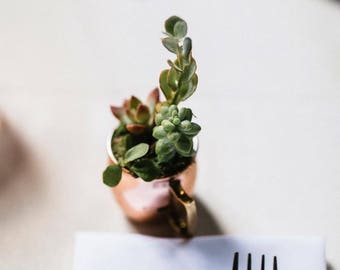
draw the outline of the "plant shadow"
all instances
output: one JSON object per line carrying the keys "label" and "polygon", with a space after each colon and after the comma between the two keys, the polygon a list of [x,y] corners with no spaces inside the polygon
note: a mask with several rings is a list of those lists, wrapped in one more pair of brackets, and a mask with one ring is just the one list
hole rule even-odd
{"label": "plant shadow", "polygon": [[340,4],[340,0],[327,0],[327,2],[330,2],[336,5]]}
{"label": "plant shadow", "polygon": [[41,187],[40,182],[40,177],[37,163],[33,161],[33,155],[20,135],[6,120],[4,116],[0,113],[0,216],[0,220],[4,220],[10,216],[20,212],[25,209],[30,203],[36,199]]}
{"label": "plant shadow", "polygon": [[197,236],[218,235],[227,234],[227,231],[222,228],[216,217],[208,207],[200,198],[196,197],[196,201],[198,220],[197,233],[196,231]]}
{"label": "plant shadow", "polygon": [[326,270],[335,270],[335,269],[328,261],[327,263]]}
{"label": "plant shadow", "polygon": [[[195,236],[221,235],[227,233],[222,228],[213,214],[200,198],[196,197],[195,199],[196,203],[197,215],[197,226]],[[178,236],[168,222],[166,216],[161,216],[160,218],[151,222],[145,223],[138,223],[131,221],[130,222],[134,231],[144,235],[159,237],[169,237],[173,238]]]}

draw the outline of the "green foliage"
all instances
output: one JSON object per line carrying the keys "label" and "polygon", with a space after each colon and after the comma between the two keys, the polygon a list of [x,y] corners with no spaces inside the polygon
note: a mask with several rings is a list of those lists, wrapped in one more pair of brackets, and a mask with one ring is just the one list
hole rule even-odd
{"label": "green foliage", "polygon": [[112,152],[118,164],[108,166],[103,173],[103,182],[107,185],[112,187],[117,185],[121,180],[123,167],[134,177],[139,177],[146,181],[175,175],[185,169],[192,163],[195,152],[193,148],[193,139],[200,131],[200,126],[192,121],[192,111],[188,108],[178,108],[177,104],[187,99],[195,92],[198,82],[196,61],[192,56],[192,40],[187,36],[187,25],[184,20],[176,16],[172,16],[165,21],[165,36],[161,42],[167,50],[176,55],[176,59],[167,61],[169,68],[162,71],[159,78],[160,87],[167,101],[160,102],[158,88],[154,89],[149,95],[145,103],[134,96],[124,101],[123,106],[111,106],[112,113],[120,122],[113,134],[111,144]]}
{"label": "green foliage", "polygon": [[193,94],[197,87],[198,79],[196,72],[197,68],[196,62],[192,56],[192,42],[189,37],[185,37],[187,33],[187,25],[185,21],[175,15],[165,21],[165,28],[167,37],[163,38],[162,41],[163,45],[172,53],[176,54],[176,58],[175,61],[168,60],[168,62],[170,69],[163,70],[160,75],[159,80],[160,87],[166,98],[168,104],[176,104],[187,99]]}
{"label": "green foliage", "polygon": [[159,177],[161,173],[159,168],[155,162],[156,161],[154,161],[150,159],[142,159],[135,162],[131,169],[135,174],[141,178],[146,181],[150,181],[155,179]]}
{"label": "green foliage", "polygon": [[188,37],[186,37],[183,41],[183,56],[186,58],[188,58],[190,53],[192,49],[192,42],[190,38]]}
{"label": "green foliage", "polygon": [[172,16],[166,20],[165,23],[165,29],[167,33],[168,34],[175,37],[179,38],[183,38],[186,35],[187,31],[187,25],[185,21],[180,18],[176,16]]}
{"label": "green foliage", "polygon": [[162,43],[170,52],[175,53],[176,53],[178,49],[177,42],[175,39],[168,37],[162,39]]}
{"label": "green foliage", "polygon": [[121,179],[122,173],[122,168],[118,165],[111,165],[107,167],[103,173],[103,182],[107,185],[111,187],[118,185]]}
{"label": "green foliage", "polygon": [[134,140],[134,136],[127,131],[124,124],[121,124],[114,132],[113,137],[111,142],[111,146],[113,153],[117,160],[120,165],[124,166],[124,156],[127,150],[134,146],[136,143]]}
{"label": "green foliage", "polygon": [[192,111],[188,108],[182,108],[178,110],[177,106],[173,104],[172,106],[164,105],[161,107],[160,112],[156,114],[155,121],[156,125],[153,130],[153,137],[157,140],[155,150],[159,162],[166,162],[172,159],[176,153],[177,153],[185,157],[190,157],[195,154],[192,138],[198,134],[201,128],[198,124],[191,122],[192,116]]}
{"label": "green foliage", "polygon": [[124,163],[128,163],[135,160],[140,158],[146,155],[149,149],[149,145],[145,143],[141,143],[129,149],[125,154],[124,159]]}

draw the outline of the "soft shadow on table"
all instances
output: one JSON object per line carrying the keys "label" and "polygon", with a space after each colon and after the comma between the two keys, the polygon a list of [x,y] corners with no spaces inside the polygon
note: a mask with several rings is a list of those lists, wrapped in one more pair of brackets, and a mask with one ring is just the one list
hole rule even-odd
{"label": "soft shadow on table", "polygon": [[327,268],[325,269],[330,270],[335,270],[335,268],[329,263],[327,263]]}
{"label": "soft shadow on table", "polygon": [[213,213],[208,207],[200,198],[196,197],[195,199],[197,208],[198,218],[197,235],[199,236],[212,235],[216,235],[227,234],[227,231],[223,230],[216,217],[218,213]]}
{"label": "soft shadow on table", "polygon": [[[200,198],[196,197],[195,199],[196,203],[198,220],[197,224],[197,228],[195,236],[199,236],[216,235],[224,234],[227,232],[222,229],[215,216],[203,202]],[[164,217],[164,218],[153,222],[147,223],[140,223],[130,222],[133,228],[139,233],[146,235],[154,236],[159,237],[176,237],[175,233]]]}
{"label": "soft shadow on table", "polygon": [[335,4],[340,4],[340,0],[327,0],[327,2],[331,2]]}
{"label": "soft shadow on table", "polygon": [[33,161],[31,152],[25,143],[22,137],[23,135],[18,133],[14,129],[0,112],[0,221],[12,215],[20,213],[30,202],[37,198],[41,185],[39,174],[37,168],[39,167]]}

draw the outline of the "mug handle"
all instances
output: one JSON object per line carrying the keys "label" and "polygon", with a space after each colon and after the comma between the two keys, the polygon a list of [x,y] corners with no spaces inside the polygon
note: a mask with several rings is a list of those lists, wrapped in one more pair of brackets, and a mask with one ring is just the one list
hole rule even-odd
{"label": "mug handle", "polygon": [[167,214],[168,220],[173,229],[181,236],[187,238],[193,236],[195,232],[197,221],[197,215],[196,204],[194,200],[185,192],[180,183],[180,180],[173,178],[169,180],[170,192],[170,200],[169,205],[167,208]]}

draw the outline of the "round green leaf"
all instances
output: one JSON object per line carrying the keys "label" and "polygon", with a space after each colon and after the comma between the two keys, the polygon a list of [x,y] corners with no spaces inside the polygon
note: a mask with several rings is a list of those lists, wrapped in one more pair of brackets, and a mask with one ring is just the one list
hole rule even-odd
{"label": "round green leaf", "polygon": [[176,53],[178,48],[178,44],[176,40],[172,38],[168,37],[162,39],[162,43],[170,52],[175,53]]}
{"label": "round green leaf", "polygon": [[141,143],[131,148],[125,153],[124,160],[125,163],[128,163],[139,158],[143,157],[147,153],[149,149],[149,145],[145,143]]}
{"label": "round green leaf", "polygon": [[122,168],[118,165],[111,165],[107,167],[103,173],[103,182],[107,185],[111,187],[113,187],[119,184],[120,181],[122,176]]}
{"label": "round green leaf", "polygon": [[181,20],[177,22],[176,22],[174,26],[173,33],[175,37],[180,38],[184,38],[187,33],[187,25],[185,21]]}
{"label": "round green leaf", "polygon": [[184,20],[177,16],[172,16],[166,20],[165,23],[165,28],[166,32],[167,32],[172,35],[175,35],[174,32],[175,25],[179,22],[184,22]]}

